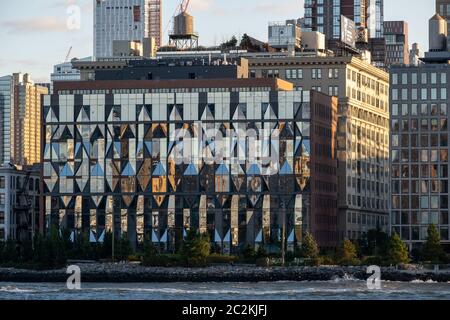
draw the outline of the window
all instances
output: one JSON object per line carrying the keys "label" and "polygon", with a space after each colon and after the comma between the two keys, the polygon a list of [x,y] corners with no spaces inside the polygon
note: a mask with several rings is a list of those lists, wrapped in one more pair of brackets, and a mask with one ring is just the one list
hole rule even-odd
{"label": "window", "polygon": [[392,116],[398,116],[399,112],[398,113],[399,108],[398,104],[393,104],[392,107]]}
{"label": "window", "polygon": [[313,68],[312,71],[312,79],[322,79],[322,70],[320,69]]}
{"label": "window", "polygon": [[402,89],[402,100],[408,100],[408,89]]}
{"label": "window", "polygon": [[329,71],[329,79],[338,79],[339,69],[335,68],[330,68]]}
{"label": "window", "polygon": [[3,205],[4,207],[5,203],[5,194],[0,194],[0,205]]}
{"label": "window", "polygon": [[447,98],[447,89],[445,88],[441,88],[441,95],[440,99],[442,100],[446,100]]}
{"label": "window", "polygon": [[397,99],[398,101],[398,89],[392,89],[392,100],[396,101]]}
{"label": "window", "polygon": [[445,73],[441,73],[441,84],[446,84],[447,82],[447,74]]}
{"label": "window", "polygon": [[426,73],[422,73],[421,76],[421,84],[427,84],[427,75]]}
{"label": "window", "polygon": [[436,88],[432,88],[431,91],[431,100],[437,100],[437,90]]}
{"label": "window", "polygon": [[402,76],[402,82],[403,86],[404,84],[408,84],[408,75],[407,73],[403,73]]}
{"label": "window", "polygon": [[0,188],[3,189],[5,188],[5,177],[1,176],[0,179]]}
{"label": "window", "polygon": [[427,90],[426,88],[422,88],[421,91],[421,98],[422,100],[426,100],[428,99]]}
{"label": "window", "polygon": [[398,83],[398,74],[393,74],[392,77],[392,83],[393,85],[397,85]]}
{"label": "window", "polygon": [[437,74],[435,73],[431,73],[431,84],[436,84],[437,82]]}

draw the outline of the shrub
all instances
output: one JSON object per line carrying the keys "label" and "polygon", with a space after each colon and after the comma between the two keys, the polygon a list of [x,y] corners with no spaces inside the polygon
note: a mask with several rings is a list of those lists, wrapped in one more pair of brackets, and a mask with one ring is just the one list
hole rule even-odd
{"label": "shrub", "polygon": [[207,264],[232,264],[236,262],[237,261],[237,257],[228,255],[215,254],[211,254],[207,259]]}
{"label": "shrub", "polygon": [[361,264],[367,266],[375,265],[380,266],[386,265],[386,261],[384,261],[382,257],[378,256],[366,256],[362,258]]}
{"label": "shrub", "polygon": [[323,258],[321,257],[316,257],[312,258],[309,258],[305,259],[305,265],[309,266],[318,267],[322,265],[323,263]]}
{"label": "shrub", "polygon": [[325,255],[327,256],[322,256],[320,257],[321,261],[321,264],[324,265],[335,265],[335,262],[333,257],[331,256]]}

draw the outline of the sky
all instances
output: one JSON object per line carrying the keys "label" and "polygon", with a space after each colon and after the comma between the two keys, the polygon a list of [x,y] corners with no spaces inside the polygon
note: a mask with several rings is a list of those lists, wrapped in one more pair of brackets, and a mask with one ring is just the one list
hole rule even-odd
{"label": "sky", "polygon": [[[93,0],[0,0],[0,76],[17,72],[28,72],[36,82],[48,82],[54,65],[63,62],[72,46],[70,58],[92,56],[93,46]],[[195,17],[195,29],[200,35],[200,45],[212,45],[219,44],[234,35],[238,37],[245,33],[267,42],[267,25],[269,21],[282,21],[289,19],[302,17],[304,0],[192,0],[188,12]],[[435,0],[385,0],[385,20],[403,20],[409,22],[409,32],[410,44],[418,42],[425,51],[428,46],[428,19],[435,13]],[[168,41],[169,22],[181,0],[163,0],[163,18],[164,40]]]}

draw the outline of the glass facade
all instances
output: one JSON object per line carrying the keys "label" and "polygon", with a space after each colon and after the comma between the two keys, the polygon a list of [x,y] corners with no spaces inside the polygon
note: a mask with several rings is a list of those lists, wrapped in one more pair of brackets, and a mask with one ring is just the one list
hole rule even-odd
{"label": "glass facade", "polygon": [[[401,96],[393,97],[391,104],[391,172],[392,195],[391,204],[391,220],[392,230],[399,234],[404,241],[411,247],[424,242],[427,236],[427,229],[430,224],[436,225],[440,232],[441,240],[445,243],[449,243],[448,182],[448,175],[449,165],[448,122],[447,79],[450,73],[450,68],[445,65],[425,65],[418,67],[397,67],[392,69],[391,73],[393,77],[401,80],[396,84],[392,83],[392,90],[404,91],[411,98],[407,100],[400,100]],[[422,93],[418,97],[417,92]]]}
{"label": "glass facade", "polygon": [[44,209],[46,228],[54,225],[78,232],[91,232],[99,238],[105,231],[114,231],[116,235],[127,235],[132,243],[141,243],[147,238],[171,251],[182,241],[187,229],[193,228],[209,233],[212,242],[226,250],[233,250],[245,244],[259,245],[280,241],[283,218],[286,217],[286,238],[289,245],[298,242],[307,223],[311,168],[310,92],[292,91],[228,92],[147,93],[137,94],[61,94],[45,96],[43,105],[44,119],[43,155]]}

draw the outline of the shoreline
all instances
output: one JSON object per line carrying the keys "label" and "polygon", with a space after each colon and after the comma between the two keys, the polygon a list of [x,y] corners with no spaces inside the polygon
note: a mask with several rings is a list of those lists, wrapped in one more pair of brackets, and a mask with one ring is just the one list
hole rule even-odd
{"label": "shoreline", "polygon": [[[125,264],[121,263],[113,264],[99,264],[79,264],[81,271],[81,281],[89,283],[163,283],[186,282],[196,283],[207,282],[247,282],[310,281],[329,281],[337,279],[351,278],[366,281],[370,275],[366,273],[366,267],[339,267],[335,266],[311,267],[269,267],[269,268],[239,265],[235,266],[215,266],[204,268],[173,268],[143,267],[137,264]],[[69,276],[65,269],[46,271],[23,270],[10,268],[0,268],[0,282],[35,283],[55,283],[66,282]],[[450,270],[435,272],[428,270],[397,270],[393,268],[381,268],[381,281],[409,282],[414,281],[433,281],[443,283],[450,282]]]}

